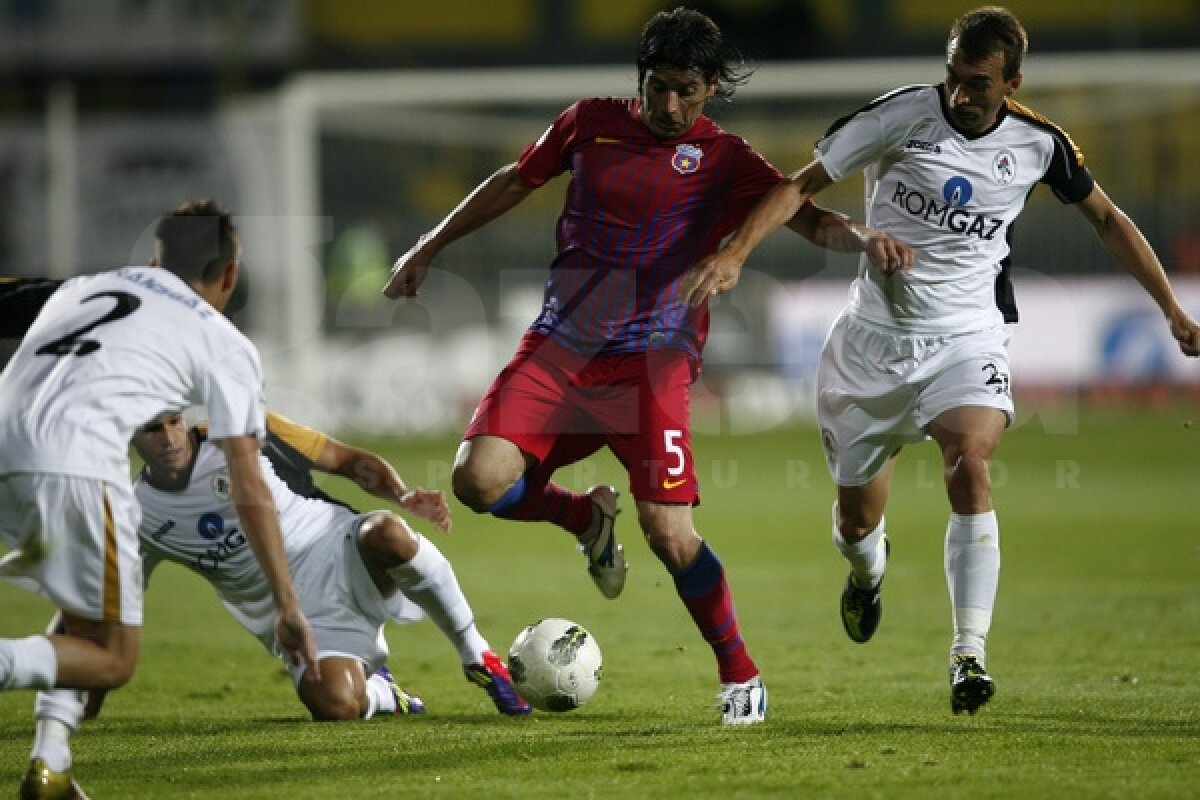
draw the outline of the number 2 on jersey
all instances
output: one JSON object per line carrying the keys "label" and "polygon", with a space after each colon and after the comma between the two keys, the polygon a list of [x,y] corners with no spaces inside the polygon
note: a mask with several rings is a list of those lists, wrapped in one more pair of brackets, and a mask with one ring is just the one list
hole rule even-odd
{"label": "number 2 on jersey", "polygon": [[35,352],[40,355],[64,356],[68,355],[85,356],[101,348],[101,343],[93,339],[82,338],[98,326],[122,319],[137,310],[142,302],[139,297],[131,293],[120,291],[105,291],[86,296],[81,302],[85,303],[103,297],[109,297],[115,299],[115,305],[107,314],[69,333],[42,346]]}

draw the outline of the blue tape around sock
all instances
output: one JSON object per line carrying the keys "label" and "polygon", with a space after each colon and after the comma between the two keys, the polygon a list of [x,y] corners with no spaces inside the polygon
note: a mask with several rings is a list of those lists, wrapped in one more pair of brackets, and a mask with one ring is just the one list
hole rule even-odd
{"label": "blue tape around sock", "polygon": [[523,474],[505,493],[501,498],[488,509],[488,513],[497,516],[502,516],[503,513],[517,506],[523,498],[526,488],[526,479]]}
{"label": "blue tape around sock", "polygon": [[705,594],[718,584],[723,573],[723,565],[705,541],[701,547],[694,562],[682,571],[674,575],[674,580],[678,593],[683,597],[692,597]]}

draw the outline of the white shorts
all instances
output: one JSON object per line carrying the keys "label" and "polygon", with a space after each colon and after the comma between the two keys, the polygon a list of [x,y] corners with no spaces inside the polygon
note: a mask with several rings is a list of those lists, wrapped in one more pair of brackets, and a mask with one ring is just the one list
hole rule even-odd
{"label": "white shorts", "polygon": [[141,512],[130,487],[93,478],[45,473],[11,473],[0,476],[0,540],[11,550],[0,561],[0,576],[46,596],[59,609],[86,620],[137,626],[142,624],[142,570],[137,538]]}
{"label": "white shorts", "polygon": [[993,407],[1005,412],[1010,425],[1014,415],[1006,346],[1012,332],[1006,325],[966,334],[902,335],[864,322],[846,313],[833,324],[821,353],[817,379],[818,420],[829,470],[837,486],[862,486],[871,481],[903,445],[928,439],[927,426],[939,415],[951,409],[969,406]]}
{"label": "white shorts", "polygon": [[[370,575],[358,549],[358,533],[366,516],[347,511],[338,515],[338,525],[326,535],[313,540],[300,561],[293,561],[293,582],[313,632],[318,660],[329,657],[357,658],[366,664],[369,674],[385,664],[389,651],[383,630],[384,622],[415,622],[424,619],[424,612],[398,590],[388,599],[382,595]],[[294,682],[298,683],[304,672],[304,666],[289,665]]]}

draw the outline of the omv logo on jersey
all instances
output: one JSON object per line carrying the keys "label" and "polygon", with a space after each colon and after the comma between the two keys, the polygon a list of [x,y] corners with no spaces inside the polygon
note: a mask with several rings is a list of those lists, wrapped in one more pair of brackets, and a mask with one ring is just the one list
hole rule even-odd
{"label": "omv logo on jersey", "polygon": [[973,196],[973,189],[971,184],[965,177],[955,176],[946,181],[942,190],[943,198],[949,206],[962,207],[967,205]]}
{"label": "omv logo on jersey", "polygon": [[196,555],[195,562],[197,568],[211,572],[217,571],[223,562],[228,559],[245,546],[246,540],[244,535],[236,525],[226,530],[224,518],[219,514],[210,512],[202,515],[197,522],[197,530],[200,536],[212,543],[201,553]]}
{"label": "omv logo on jersey", "polygon": [[197,529],[200,536],[211,541],[215,541],[221,537],[224,531],[224,518],[218,514],[210,512],[202,515],[199,519],[197,525]]}

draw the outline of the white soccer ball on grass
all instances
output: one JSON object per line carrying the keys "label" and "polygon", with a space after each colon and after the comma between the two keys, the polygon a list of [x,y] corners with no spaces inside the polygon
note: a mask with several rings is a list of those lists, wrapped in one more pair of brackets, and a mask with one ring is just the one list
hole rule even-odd
{"label": "white soccer ball on grass", "polygon": [[544,711],[564,712],[580,707],[592,697],[599,685],[603,662],[601,651],[594,637],[578,623],[563,618],[547,618],[528,626],[517,636],[509,650],[508,665],[516,689],[534,708]]}

